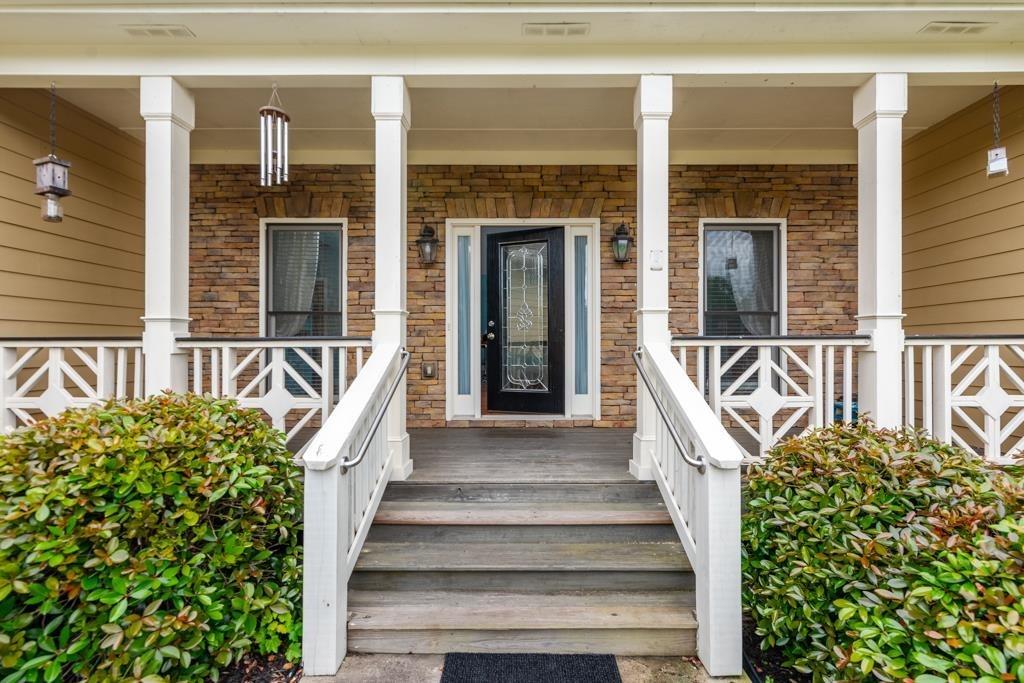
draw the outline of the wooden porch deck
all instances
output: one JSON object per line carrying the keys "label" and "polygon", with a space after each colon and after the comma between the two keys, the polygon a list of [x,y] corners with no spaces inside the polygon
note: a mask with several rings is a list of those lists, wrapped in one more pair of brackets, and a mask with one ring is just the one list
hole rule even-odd
{"label": "wooden porch deck", "polygon": [[626,483],[637,481],[629,474],[628,464],[632,454],[632,430],[598,428],[440,428],[438,429],[410,429],[410,450],[414,465],[413,473],[408,481],[414,483]]}

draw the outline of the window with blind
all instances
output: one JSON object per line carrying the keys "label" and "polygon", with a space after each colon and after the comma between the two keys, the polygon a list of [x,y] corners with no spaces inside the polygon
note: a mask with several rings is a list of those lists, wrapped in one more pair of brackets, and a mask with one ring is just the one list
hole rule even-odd
{"label": "window with blind", "polygon": [[[343,229],[341,224],[272,224],[267,230],[266,286],[266,334],[270,337],[301,337],[340,336],[344,334]],[[285,354],[286,361],[314,391],[321,391],[321,377],[298,353],[289,349]],[[287,390],[298,397],[308,393],[292,376],[286,376],[285,383]],[[310,347],[304,350],[315,363],[322,363],[320,348]],[[334,387],[339,387],[339,367],[336,356],[334,368]]]}
{"label": "window with blind", "polygon": [[708,226],[704,231],[703,334],[710,336],[767,336],[780,334],[779,288],[779,230],[777,226],[737,226]]}
{"label": "window with blind", "polygon": [[267,335],[273,337],[318,336],[339,336],[343,334],[342,259],[342,229],[341,225],[277,224],[268,227],[267,283],[268,287],[266,321]]}
{"label": "window with blind", "polygon": [[[703,235],[703,334],[710,336],[768,336],[781,334],[780,297],[780,229],[774,225],[716,225],[705,227]],[[725,391],[750,368],[757,358],[757,349],[750,349],[722,375],[720,390]],[[748,394],[757,388],[757,378],[752,376],[736,389],[739,394]],[[738,349],[726,346],[722,351],[723,362]]]}

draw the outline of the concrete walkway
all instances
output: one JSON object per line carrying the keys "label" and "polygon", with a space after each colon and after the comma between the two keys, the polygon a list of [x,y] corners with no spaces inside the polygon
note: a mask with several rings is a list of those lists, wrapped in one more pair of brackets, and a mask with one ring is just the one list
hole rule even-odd
{"label": "concrete walkway", "polygon": [[[305,677],[302,683],[437,683],[440,679],[444,661],[444,655],[369,655],[349,654],[346,659],[337,677]],[[623,683],[702,683],[709,680],[703,669],[686,658],[670,657],[618,657],[617,660]],[[717,679],[725,682],[732,679]]]}

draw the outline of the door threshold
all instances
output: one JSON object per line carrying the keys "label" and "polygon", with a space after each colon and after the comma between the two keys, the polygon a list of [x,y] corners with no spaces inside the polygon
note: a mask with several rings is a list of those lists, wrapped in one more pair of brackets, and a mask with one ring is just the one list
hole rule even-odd
{"label": "door threshold", "polygon": [[562,414],[506,413],[496,413],[492,414],[485,414],[480,416],[464,417],[454,417],[449,421],[542,421],[546,422],[557,420],[592,419],[585,417],[572,417]]}

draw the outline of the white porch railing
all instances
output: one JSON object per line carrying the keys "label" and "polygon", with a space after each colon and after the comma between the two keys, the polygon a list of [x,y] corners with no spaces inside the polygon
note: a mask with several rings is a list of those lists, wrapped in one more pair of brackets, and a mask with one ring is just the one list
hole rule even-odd
{"label": "white porch railing", "polygon": [[304,518],[303,655],[305,673],[309,675],[335,675],[346,653],[347,633],[347,584],[391,474],[394,454],[382,424],[408,365],[409,354],[396,345],[383,345],[376,348],[322,428],[312,440],[302,456],[305,473]]}
{"label": "white porch railing", "polygon": [[7,429],[32,423],[41,418],[54,416],[71,407],[81,407],[112,398],[139,397],[143,392],[142,341],[136,338],[71,339],[0,339],[0,428]]}
{"label": "white porch railing", "polygon": [[847,422],[855,417],[856,391],[856,348],[869,345],[869,338],[857,336],[788,336],[784,337],[676,337],[673,341],[679,364],[719,419],[737,432],[737,440],[747,459],[763,457],[780,439],[792,433],[830,424],[838,417]]}
{"label": "white porch railing", "polygon": [[904,421],[909,425],[926,429],[938,439],[956,444],[996,462],[1008,462],[1024,449],[1024,336],[963,337],[907,337],[904,350]]}
{"label": "white porch railing", "polygon": [[740,476],[741,452],[674,357],[668,345],[650,345],[635,353],[634,357],[641,379],[652,397],[658,413],[651,460],[651,469],[692,566],[696,581],[698,636],[698,655],[711,675],[732,676],[740,674],[742,652],[740,538]]}
{"label": "white porch railing", "polygon": [[[307,427],[319,427],[345,392],[349,381],[363,366],[364,352],[370,349],[370,338],[325,338],[305,337],[283,338],[201,338],[192,337],[179,340],[178,347],[192,352],[189,368],[189,388],[196,393],[209,393],[215,396],[235,398],[242,407],[260,409],[275,427],[285,431],[289,442]],[[313,420],[319,416],[319,424]]]}

